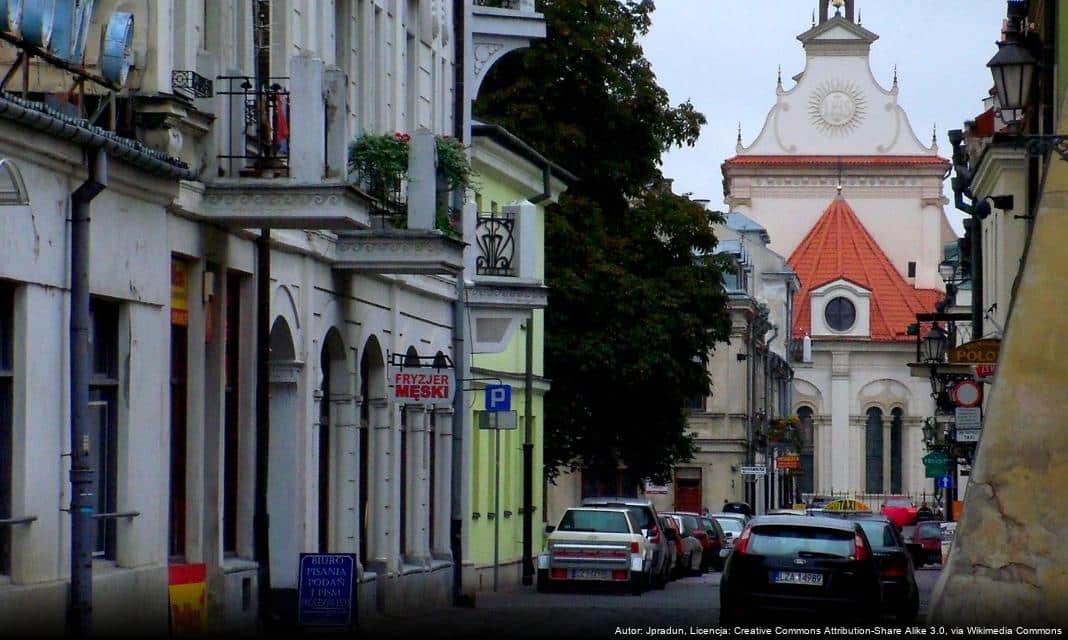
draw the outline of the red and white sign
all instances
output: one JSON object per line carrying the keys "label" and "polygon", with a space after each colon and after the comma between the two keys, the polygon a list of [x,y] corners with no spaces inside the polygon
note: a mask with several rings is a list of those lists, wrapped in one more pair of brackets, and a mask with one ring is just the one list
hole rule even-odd
{"label": "red and white sign", "polygon": [[951,392],[951,397],[955,405],[959,407],[969,408],[980,406],[982,399],[981,387],[975,382],[969,380],[965,380],[953,385]]}
{"label": "red and white sign", "polygon": [[455,376],[453,370],[449,369],[401,367],[389,367],[389,384],[392,390],[393,398],[401,404],[422,404],[426,405],[445,404],[452,401],[455,390]]}
{"label": "red and white sign", "polygon": [[996,365],[992,364],[978,364],[975,369],[975,376],[977,380],[982,381],[992,378],[995,375]]}

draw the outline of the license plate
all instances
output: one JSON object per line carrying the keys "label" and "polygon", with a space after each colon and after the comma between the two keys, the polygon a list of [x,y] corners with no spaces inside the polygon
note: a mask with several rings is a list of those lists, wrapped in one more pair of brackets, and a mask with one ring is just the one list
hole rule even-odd
{"label": "license plate", "polygon": [[611,572],[607,570],[593,569],[573,569],[571,573],[571,578],[577,580],[611,580]]}
{"label": "license plate", "polygon": [[823,575],[818,573],[777,571],[772,573],[772,582],[779,584],[791,584],[817,586],[822,586],[823,582]]}

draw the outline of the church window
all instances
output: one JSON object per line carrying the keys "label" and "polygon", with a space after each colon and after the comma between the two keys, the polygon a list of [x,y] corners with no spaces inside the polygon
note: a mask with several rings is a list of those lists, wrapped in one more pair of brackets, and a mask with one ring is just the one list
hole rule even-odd
{"label": "church window", "polygon": [[843,297],[837,297],[829,302],[826,306],[825,311],[825,319],[829,327],[835,331],[847,331],[853,327],[856,319],[856,309],[852,302]]}
{"label": "church window", "polygon": [[900,407],[892,410],[892,419],[890,433],[890,450],[891,468],[890,489],[891,493],[898,494],[902,492],[902,446],[903,424],[903,411]]}
{"label": "church window", "polygon": [[867,410],[865,447],[866,451],[865,460],[865,492],[870,493],[883,493],[884,489],[883,462],[883,413],[881,409],[874,407]]}
{"label": "church window", "polygon": [[797,411],[801,433],[802,448],[800,457],[801,463],[800,475],[798,479],[798,490],[803,494],[814,492],[814,423],[813,408],[806,406],[802,406]]}

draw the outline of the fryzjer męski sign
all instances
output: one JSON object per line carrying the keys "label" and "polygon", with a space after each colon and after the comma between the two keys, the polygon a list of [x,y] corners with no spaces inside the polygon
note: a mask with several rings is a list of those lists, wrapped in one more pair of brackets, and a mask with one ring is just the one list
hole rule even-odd
{"label": "fryzjer m\u0119ski sign", "polygon": [[451,403],[455,390],[455,376],[453,370],[448,368],[414,367],[391,367],[389,369],[389,385],[392,390],[393,398],[398,402],[404,404],[421,404],[430,405]]}
{"label": "fryzjer m\u0119ski sign", "polygon": [[351,623],[352,613],[354,609],[354,587],[356,580],[356,554],[319,554],[301,553],[300,558],[298,592],[298,623],[304,626],[347,626]]}

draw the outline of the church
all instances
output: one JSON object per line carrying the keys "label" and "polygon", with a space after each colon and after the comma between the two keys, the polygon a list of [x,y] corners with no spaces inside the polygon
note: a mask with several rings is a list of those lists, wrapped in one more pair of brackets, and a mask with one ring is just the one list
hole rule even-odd
{"label": "church", "polygon": [[736,155],[722,163],[725,197],[729,209],[758,222],[770,235],[770,249],[786,257],[801,283],[792,308],[790,359],[794,371],[791,405],[813,454],[803,467],[797,488],[801,494],[860,494],[877,506],[886,494],[931,495],[933,484],[924,477],[922,425],[933,409],[928,379],[911,377],[907,363],[916,361],[915,337],[907,334],[916,314],[933,311],[945,288],[937,272],[943,245],[956,239],[946,217],[942,183],[950,168],[933,139],[928,147],[918,138],[898,100],[897,73],[887,89],[875,79],[870,66],[870,48],[879,37],[860,24],[853,0],[821,0],[812,27],[798,37],[806,53],[806,65],[788,89],[779,77],[775,100],[757,137],[746,147],[739,134]]}

